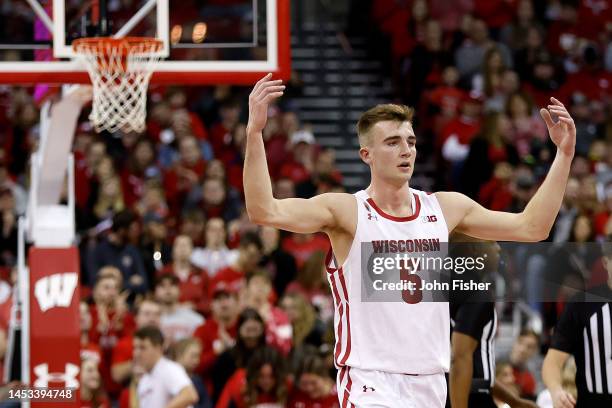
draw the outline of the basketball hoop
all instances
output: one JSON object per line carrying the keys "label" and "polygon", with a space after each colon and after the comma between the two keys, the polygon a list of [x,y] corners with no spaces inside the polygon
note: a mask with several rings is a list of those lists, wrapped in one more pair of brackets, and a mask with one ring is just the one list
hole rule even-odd
{"label": "basketball hoop", "polygon": [[154,38],[132,37],[119,38],[98,37],[77,39],[73,43],[73,48],[78,58],[86,67],[93,85],[93,93],[92,110],[90,118],[97,132],[104,130],[114,132],[118,130],[142,132],[145,128],[147,90],[150,78],[162,54],[163,42]]}

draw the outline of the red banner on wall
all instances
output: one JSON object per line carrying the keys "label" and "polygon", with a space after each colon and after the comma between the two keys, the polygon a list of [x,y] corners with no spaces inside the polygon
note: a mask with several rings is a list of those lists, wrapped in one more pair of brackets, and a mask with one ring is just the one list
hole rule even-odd
{"label": "red banner on wall", "polygon": [[[79,388],[80,358],[79,354],[80,346],[79,307],[80,296],[79,289],[79,260],[77,247],[63,248],[38,248],[32,247],[29,252],[30,283],[29,294],[30,380],[31,387],[64,387]],[[78,401],[53,404],[54,407],[78,407]],[[48,406],[49,403],[33,403],[32,407]]]}

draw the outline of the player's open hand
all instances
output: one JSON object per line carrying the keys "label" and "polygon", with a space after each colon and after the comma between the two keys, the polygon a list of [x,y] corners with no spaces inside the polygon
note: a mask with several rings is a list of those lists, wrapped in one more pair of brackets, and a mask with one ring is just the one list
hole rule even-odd
{"label": "player's open hand", "polygon": [[[553,97],[551,97],[551,103],[553,104],[548,105],[548,109],[542,108],[540,111],[541,116],[546,123],[551,139],[561,152],[569,156],[573,156],[574,154],[576,141],[576,128],[574,122],[566,108],[560,101]],[[558,122],[554,122],[552,114],[558,118]]]}
{"label": "player's open hand", "polygon": [[272,74],[270,73],[256,83],[249,97],[249,118],[247,126],[247,134],[253,132],[257,133],[262,131],[266,125],[268,112],[268,107],[271,102],[282,95],[285,88],[282,84],[282,80],[272,80]]}

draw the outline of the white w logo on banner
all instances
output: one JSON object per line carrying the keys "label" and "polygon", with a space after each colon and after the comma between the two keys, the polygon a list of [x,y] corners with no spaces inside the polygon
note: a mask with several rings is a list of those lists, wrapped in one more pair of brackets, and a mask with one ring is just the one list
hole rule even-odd
{"label": "white w logo on banner", "polygon": [[49,373],[49,368],[47,363],[35,366],[33,370],[37,378],[33,383],[34,387],[48,387],[49,382],[57,383],[58,382],[64,382],[66,388],[79,388],[79,383],[77,377],[79,373],[80,369],[76,364],[66,363],[64,373]]}
{"label": "white w logo on banner", "polygon": [[35,296],[38,301],[41,311],[44,312],[54,307],[69,307],[75,290],[77,285],[78,277],[77,273],[63,273],[59,274],[55,274],[38,280],[35,285]]}

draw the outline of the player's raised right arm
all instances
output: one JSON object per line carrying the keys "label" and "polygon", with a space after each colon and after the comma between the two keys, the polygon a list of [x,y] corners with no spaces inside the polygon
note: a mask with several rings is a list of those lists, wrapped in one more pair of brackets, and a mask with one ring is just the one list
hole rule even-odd
{"label": "player's raised right arm", "polygon": [[342,194],[324,194],[308,199],[293,198],[280,200],[274,198],[272,192],[272,186],[268,170],[262,132],[266,124],[269,104],[275,99],[282,96],[284,88],[281,81],[271,79],[271,73],[257,82],[249,97],[249,119],[247,127],[247,138],[243,177],[246,209],[250,219],[257,224],[273,226],[277,228],[300,233],[309,233],[321,231],[335,227],[335,218],[333,212],[334,203]]}

